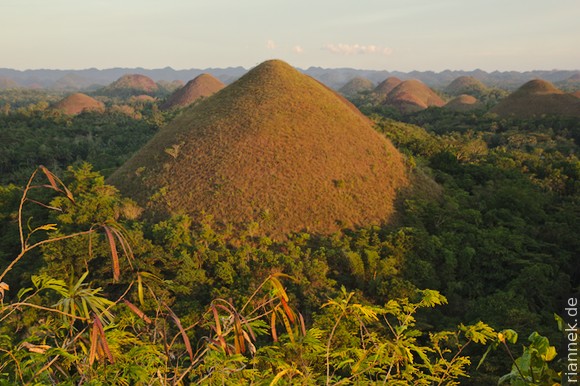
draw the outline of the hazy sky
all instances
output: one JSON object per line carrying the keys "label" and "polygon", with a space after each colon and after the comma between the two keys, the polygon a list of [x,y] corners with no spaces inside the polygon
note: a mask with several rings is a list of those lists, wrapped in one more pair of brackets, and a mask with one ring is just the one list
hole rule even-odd
{"label": "hazy sky", "polygon": [[159,68],[169,66],[178,69],[237,66],[251,67],[268,58],[280,58],[301,69],[312,66],[396,70],[469,70],[480,68],[487,70],[580,69],[580,0],[291,0],[0,0],[0,67],[23,69],[53,68],[68,69],[126,67]]}

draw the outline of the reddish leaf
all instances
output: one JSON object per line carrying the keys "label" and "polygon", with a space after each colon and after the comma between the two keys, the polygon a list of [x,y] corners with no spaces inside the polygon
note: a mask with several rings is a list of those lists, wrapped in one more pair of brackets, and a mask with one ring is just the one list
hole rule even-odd
{"label": "reddish leaf", "polygon": [[152,322],[150,318],[142,311],[136,306],[127,300],[123,299],[124,302],[129,308],[133,312],[140,318],[143,319],[146,323],[151,324]]}
{"label": "reddish leaf", "polygon": [[168,310],[169,314],[174,321],[179,330],[185,345],[187,351],[189,355],[192,362],[194,362],[194,357],[192,347],[188,336],[187,335],[185,330],[184,330],[180,321],[176,314],[172,311],[170,307],[163,303],[163,304],[166,308]]}
{"label": "reddish leaf", "polygon": [[118,254],[114,237],[109,227],[103,224],[103,228],[105,231],[106,236],[108,240],[112,256],[113,278],[114,281],[118,281],[120,278],[120,267]]}

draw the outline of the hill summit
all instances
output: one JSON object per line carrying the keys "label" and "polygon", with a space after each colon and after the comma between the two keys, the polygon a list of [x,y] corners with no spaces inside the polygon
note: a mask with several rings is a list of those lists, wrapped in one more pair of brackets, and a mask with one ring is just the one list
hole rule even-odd
{"label": "hill summit", "polygon": [[483,104],[477,100],[474,96],[463,94],[448,102],[444,107],[447,109],[458,112],[466,112],[484,108],[483,107]]}
{"label": "hill summit", "polygon": [[385,104],[395,107],[404,112],[411,112],[420,111],[432,106],[440,107],[444,105],[445,103],[433,90],[419,80],[412,79],[403,81],[390,91],[385,101]]}
{"label": "hill summit", "polygon": [[365,91],[369,91],[373,89],[374,85],[372,81],[366,78],[362,77],[355,77],[349,81],[343,86],[339,90],[340,93],[348,97],[352,97],[356,96],[360,93]]}
{"label": "hill summit", "polygon": [[394,213],[394,200],[398,189],[408,184],[405,167],[401,156],[389,141],[373,129],[371,122],[350,103],[322,84],[281,61],[273,60],[264,62],[224,89],[187,109],[159,133],[109,178],[110,182],[143,205],[154,215],[161,216],[171,213],[210,214],[219,222],[239,224],[255,221],[259,223],[263,232],[276,237],[284,237],[288,232],[305,230],[317,233],[330,233],[345,227],[388,222]]}
{"label": "hill summit", "polygon": [[159,89],[157,84],[150,78],[144,75],[138,74],[125,74],[109,85],[100,90],[100,93],[107,95],[124,97],[142,95],[142,94],[151,95],[155,94]]}
{"label": "hill summit", "polygon": [[188,106],[200,98],[209,96],[225,87],[225,86],[221,81],[209,74],[201,74],[189,82],[183,87],[175,91],[162,106],[163,109],[168,109]]}
{"label": "hill summit", "polygon": [[105,107],[103,103],[85,94],[81,93],[75,93],[66,97],[60,101],[55,104],[52,108],[56,110],[59,110],[69,115],[76,115],[82,112],[87,111],[104,111]]}
{"label": "hill summit", "polygon": [[380,96],[386,97],[390,92],[402,82],[399,78],[395,77],[389,77],[383,81],[374,89],[374,93],[379,95]]}
{"label": "hill summit", "polygon": [[451,82],[445,89],[448,94],[454,96],[459,96],[465,94],[473,96],[478,97],[488,89],[482,82],[475,78],[471,76],[460,76]]}
{"label": "hill summit", "polygon": [[580,100],[572,95],[567,94],[555,87],[552,83],[540,79],[536,79],[526,83],[495,106],[491,111],[501,116],[514,116],[520,118],[529,118],[534,116],[549,115],[556,115],[580,117]]}

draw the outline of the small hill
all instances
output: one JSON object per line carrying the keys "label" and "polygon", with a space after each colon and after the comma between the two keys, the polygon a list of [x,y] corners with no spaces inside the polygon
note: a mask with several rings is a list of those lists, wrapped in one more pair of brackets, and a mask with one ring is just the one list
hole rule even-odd
{"label": "small hill", "polygon": [[576,92],[571,93],[571,95],[576,96],[574,97],[580,98],[580,91],[576,91]]}
{"label": "small hill", "polygon": [[445,89],[446,93],[453,96],[458,96],[464,94],[479,97],[488,89],[482,82],[475,78],[471,76],[461,76],[452,81]]}
{"label": "small hill", "polygon": [[109,182],[146,207],[149,215],[162,216],[172,213],[186,213],[196,217],[202,212],[213,216],[218,223],[242,224],[257,220],[262,232],[275,237],[284,237],[288,232],[304,230],[317,233],[332,233],[344,227],[388,222],[394,214],[394,202],[397,190],[408,183],[405,166],[402,157],[389,141],[373,129],[372,123],[351,104],[322,84],[281,61],[273,60],[260,64],[234,83],[187,109],[157,134],[136,154],[111,176]]}
{"label": "small hill", "polygon": [[0,77],[0,90],[4,90],[11,89],[19,88],[19,86],[17,82],[11,78],[7,77]]}
{"label": "small hill", "polygon": [[380,96],[384,96],[385,97],[396,87],[402,82],[399,78],[395,77],[389,77],[383,81],[374,89],[374,93]]}
{"label": "small hill", "polygon": [[76,93],[68,96],[55,104],[52,108],[63,112],[68,115],[76,115],[82,112],[87,111],[104,111],[105,107],[103,103],[85,94],[81,93]]}
{"label": "small hill", "polygon": [[150,78],[146,76],[138,74],[128,74],[121,77],[111,84],[100,90],[100,93],[104,95],[124,97],[135,96],[144,94],[149,95],[154,95],[158,90],[158,85]]}
{"label": "small hill", "polygon": [[374,88],[374,83],[370,80],[366,78],[362,77],[355,77],[349,81],[343,86],[339,90],[340,93],[348,97],[352,97],[357,96],[360,92],[369,91]]}
{"label": "small hill", "polygon": [[414,112],[422,110],[432,106],[440,107],[444,105],[445,103],[436,93],[422,82],[412,79],[414,80],[407,80],[402,82],[389,93],[384,103],[394,107],[404,112]]}
{"label": "small hill", "polygon": [[444,108],[454,111],[459,112],[466,112],[481,109],[483,108],[483,104],[476,98],[470,95],[463,94],[453,99],[446,104]]}
{"label": "small hill", "polygon": [[162,106],[163,109],[167,109],[185,107],[203,97],[207,97],[215,93],[226,86],[221,81],[209,74],[201,74],[173,93]]}
{"label": "small hill", "polygon": [[580,100],[571,94],[566,94],[557,88],[550,82],[540,79],[536,79],[528,82],[504,99],[490,111],[501,116],[514,116],[520,118],[529,118],[534,116],[549,115],[556,115],[580,117]]}

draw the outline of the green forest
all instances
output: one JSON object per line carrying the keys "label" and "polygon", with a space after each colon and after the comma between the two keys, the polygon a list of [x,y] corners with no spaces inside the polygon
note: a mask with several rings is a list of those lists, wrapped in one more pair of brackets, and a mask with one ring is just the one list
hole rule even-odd
{"label": "green forest", "polygon": [[580,217],[580,118],[548,116],[527,119],[503,118],[483,111],[457,112],[437,108],[406,114],[356,98],[355,104],[402,153],[418,181],[433,179],[439,187],[427,186],[403,195],[397,204],[399,216],[393,224],[346,229],[331,236],[296,232],[283,241],[265,237],[255,221],[242,229],[214,222],[211,216],[192,217],[181,213],[159,221],[141,215],[144,210],[105,180],[180,111],[160,111],[155,103],[135,102],[128,110],[108,107],[106,111],[67,116],[48,107],[61,96],[38,92],[2,91],[0,103],[0,385],[377,385],[559,385],[578,378],[569,356],[578,341],[568,338],[567,301],[579,295]]}

